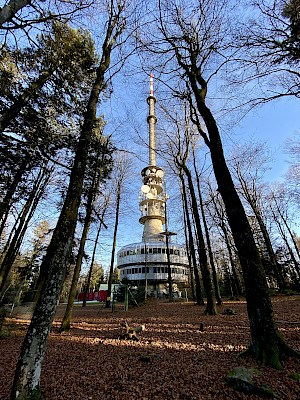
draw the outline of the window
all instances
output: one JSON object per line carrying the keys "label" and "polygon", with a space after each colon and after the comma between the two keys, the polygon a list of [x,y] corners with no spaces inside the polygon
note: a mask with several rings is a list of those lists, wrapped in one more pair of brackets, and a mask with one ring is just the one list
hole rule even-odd
{"label": "window", "polygon": [[157,273],[157,267],[153,267],[153,272],[156,273]]}
{"label": "window", "polygon": [[161,254],[161,250],[163,249],[159,248],[156,250],[158,250],[158,254]]}
{"label": "window", "polygon": [[164,248],[160,249],[162,250],[162,254],[165,254],[166,253],[166,249]]}
{"label": "window", "polygon": [[154,249],[150,248],[149,248],[148,252],[150,253],[148,254],[152,254],[152,250]]}
{"label": "window", "polygon": [[158,253],[158,249],[156,248],[151,249],[153,250],[153,254],[157,254]]}
{"label": "window", "polygon": [[145,254],[145,248],[141,248],[141,254]]}

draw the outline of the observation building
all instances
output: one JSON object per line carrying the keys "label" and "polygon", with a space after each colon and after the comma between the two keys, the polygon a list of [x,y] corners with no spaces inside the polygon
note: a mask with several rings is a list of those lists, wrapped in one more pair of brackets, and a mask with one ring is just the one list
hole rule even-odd
{"label": "observation building", "polygon": [[141,242],[129,244],[121,248],[117,254],[117,266],[120,270],[120,278],[121,282],[125,278],[133,284],[140,284],[146,287],[147,292],[151,292],[155,295],[166,294],[168,279],[168,274],[170,269],[172,283],[187,283],[189,269],[186,246],[172,243],[172,237],[176,233],[169,232],[167,228],[166,211],[166,204],[167,196],[164,190],[164,172],[162,168],[156,165],[156,133],[155,128],[157,120],[155,113],[155,107],[156,99],[153,93],[153,75],[150,73],[150,96],[146,99],[149,106],[149,113],[147,120],[149,127],[149,165],[141,170],[142,179],[142,184],[139,196],[139,203],[140,215],[139,222],[144,226],[142,238]]}

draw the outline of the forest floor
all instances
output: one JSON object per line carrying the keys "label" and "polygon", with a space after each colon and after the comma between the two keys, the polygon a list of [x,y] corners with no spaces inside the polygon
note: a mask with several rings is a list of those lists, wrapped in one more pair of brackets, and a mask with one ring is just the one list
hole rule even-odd
{"label": "forest floor", "polygon": [[[59,305],[43,365],[42,371],[41,386],[44,400],[97,400],[221,400],[262,399],[256,395],[248,395],[228,387],[225,378],[229,371],[235,367],[241,366],[255,368],[254,383],[259,386],[266,385],[276,393],[276,400],[300,400],[300,392],[300,360],[292,358],[285,361],[284,370],[279,371],[263,366],[250,358],[237,357],[240,352],[246,349],[249,343],[249,325],[245,301],[226,301],[218,308],[218,316],[203,316],[204,307],[195,305],[191,302],[177,302],[171,303],[152,300],[148,304],[124,311],[122,305],[118,305],[114,313],[99,304],[90,304],[85,309],[76,304],[74,308],[71,331],[67,334],[59,334],[58,330],[65,306]],[[0,400],[8,400],[16,363],[29,320],[27,315],[18,315],[6,319],[0,335]],[[295,349],[300,351],[300,296],[272,297],[275,316],[280,331],[288,343]],[[122,340],[118,338],[123,329],[121,325],[124,320],[134,327],[145,323],[145,331],[141,332],[139,341]],[[234,309],[237,315],[224,315],[223,311],[229,308]],[[203,331],[199,330],[203,323]]]}

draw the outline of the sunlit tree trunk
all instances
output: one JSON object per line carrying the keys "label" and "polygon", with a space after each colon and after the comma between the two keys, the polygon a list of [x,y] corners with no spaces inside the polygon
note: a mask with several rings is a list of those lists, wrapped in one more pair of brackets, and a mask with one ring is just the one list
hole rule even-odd
{"label": "sunlit tree trunk", "polygon": [[110,56],[116,39],[122,32],[124,28],[124,20],[120,23],[123,7],[119,3],[114,11],[111,7],[109,18],[106,25],[106,31],[102,49],[102,56],[97,69],[96,78],[92,87],[86,110],[73,166],[70,177],[69,185],[64,204],[45,257],[43,263],[48,266],[48,272],[46,280],[35,308],[33,316],[21,349],[21,353],[17,363],[11,395],[11,399],[41,399],[40,380],[42,362],[44,358],[47,342],[65,275],[66,268],[71,251],[82,191],[89,146],[96,119],[96,108],[100,93],[105,87],[105,74],[110,65]]}
{"label": "sunlit tree trunk", "polygon": [[61,324],[60,331],[66,331],[70,329],[70,322],[73,309],[74,303],[76,297],[77,285],[79,278],[83,258],[84,254],[84,250],[86,242],[90,228],[93,210],[93,206],[95,199],[95,195],[98,191],[101,179],[101,173],[99,169],[99,165],[98,164],[94,170],[93,178],[89,190],[86,206],[86,212],[83,229],[80,242],[73,275],[67,305],[63,319]]}

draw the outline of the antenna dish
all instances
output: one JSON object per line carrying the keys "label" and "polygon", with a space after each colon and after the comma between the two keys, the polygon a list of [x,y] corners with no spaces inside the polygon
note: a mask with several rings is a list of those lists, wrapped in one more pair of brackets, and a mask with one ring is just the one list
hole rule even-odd
{"label": "antenna dish", "polygon": [[149,199],[153,199],[154,197],[154,195],[153,194],[149,192],[149,193],[146,194],[146,197]]}
{"label": "antenna dish", "polygon": [[150,170],[148,168],[145,173],[146,177],[147,176],[150,174]]}
{"label": "antenna dish", "polygon": [[158,170],[156,174],[157,177],[162,178],[164,174],[165,173],[161,170]]}
{"label": "antenna dish", "polygon": [[142,185],[141,190],[143,193],[149,193],[150,191],[150,187],[146,185]]}

